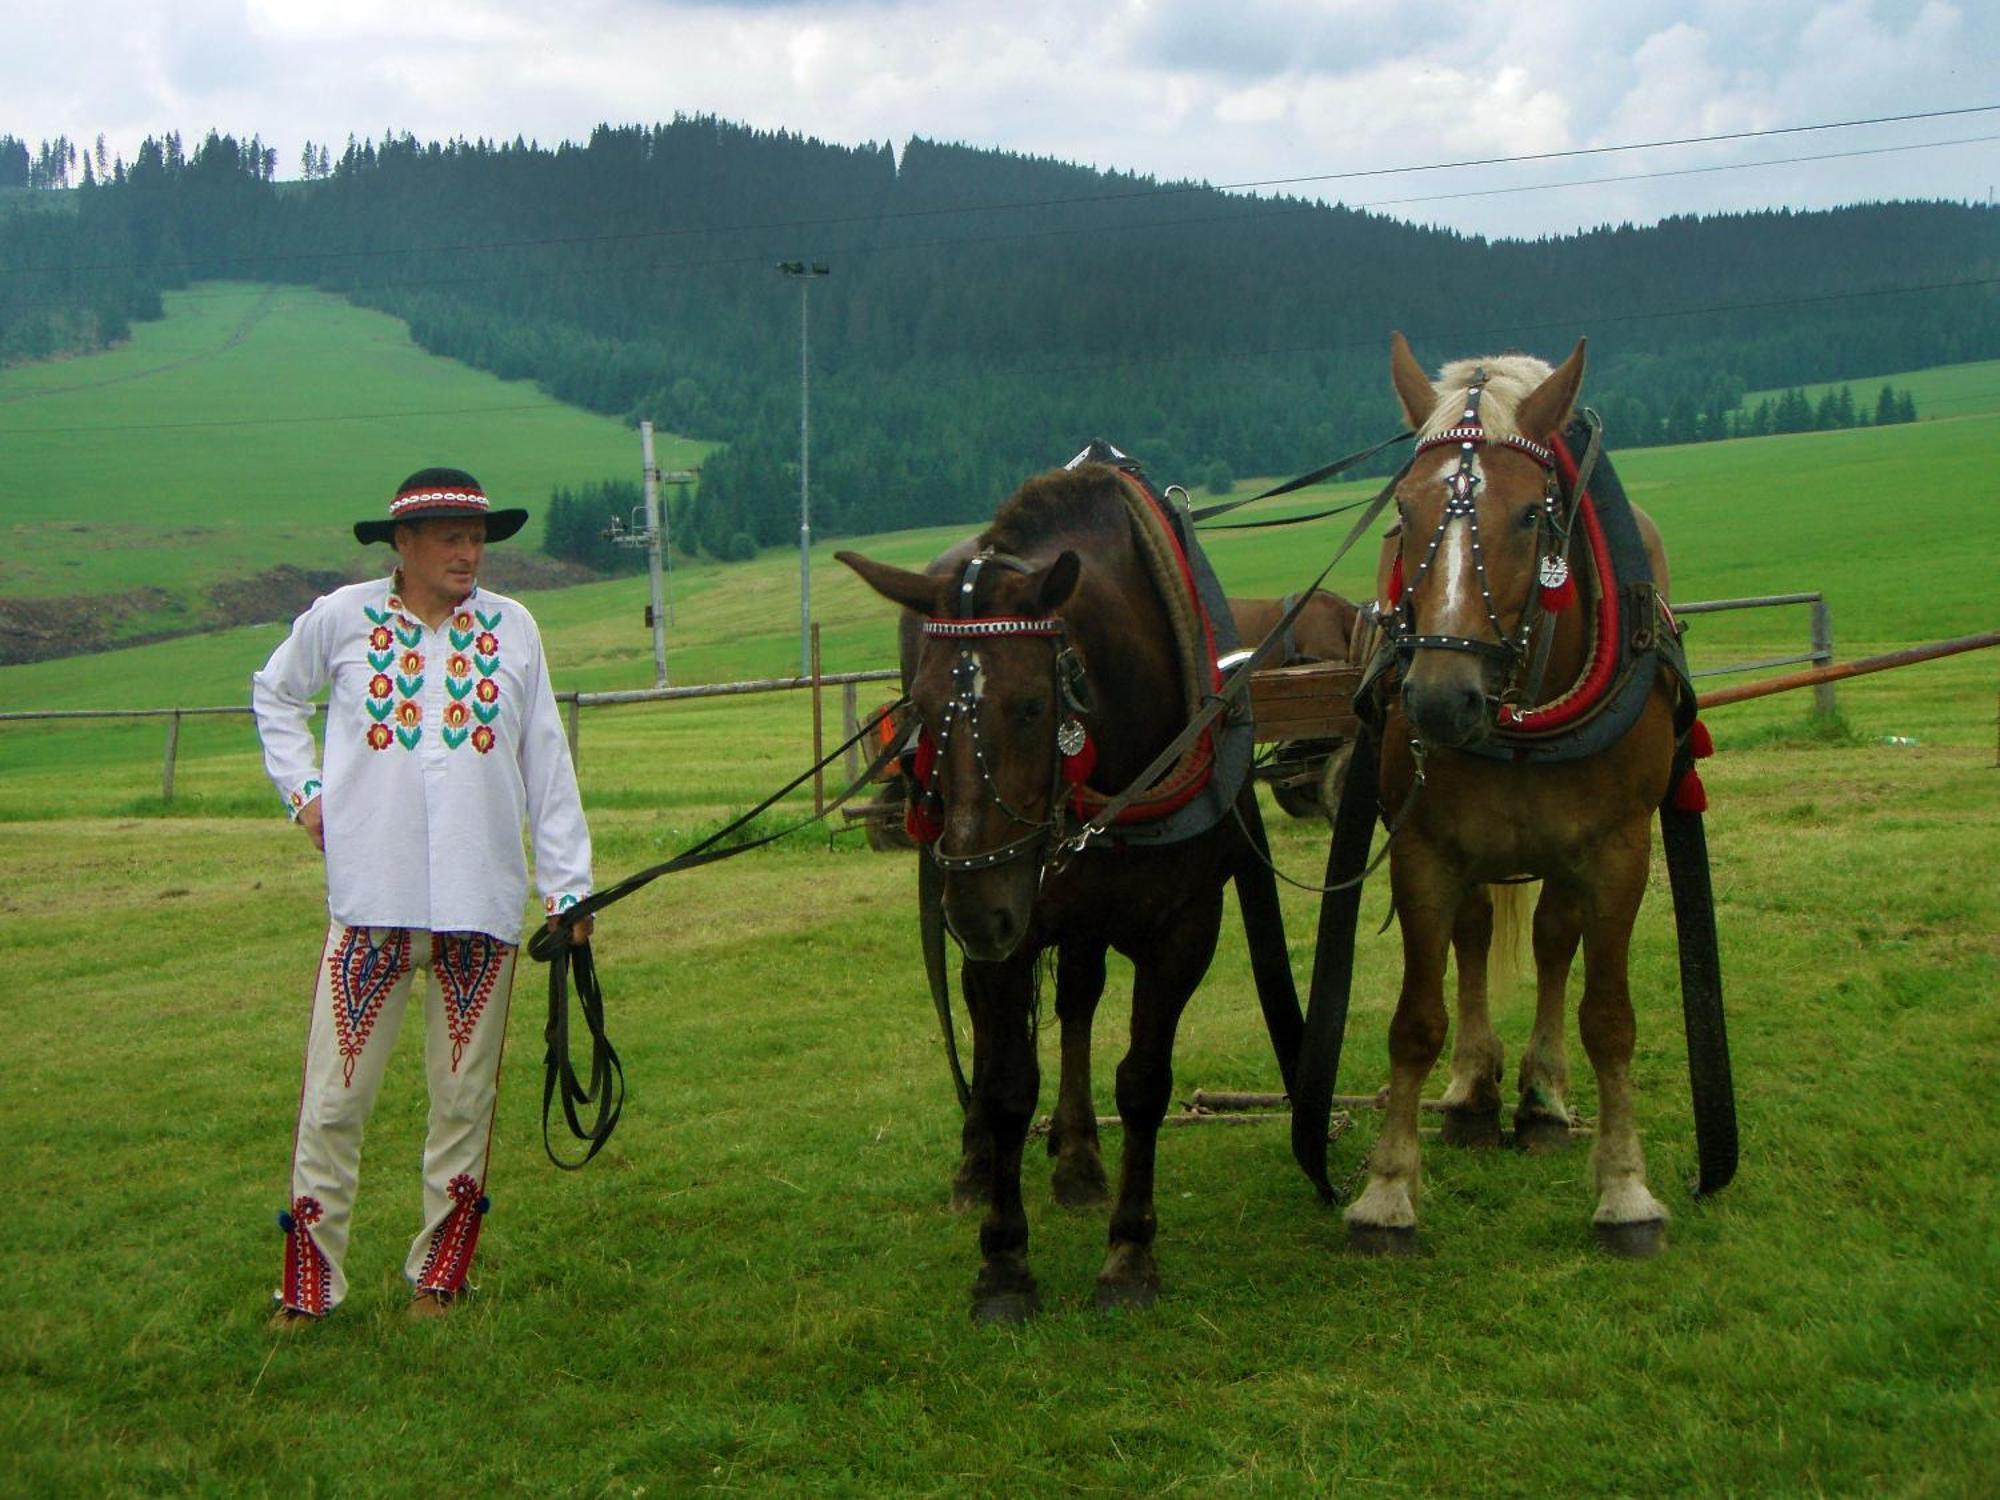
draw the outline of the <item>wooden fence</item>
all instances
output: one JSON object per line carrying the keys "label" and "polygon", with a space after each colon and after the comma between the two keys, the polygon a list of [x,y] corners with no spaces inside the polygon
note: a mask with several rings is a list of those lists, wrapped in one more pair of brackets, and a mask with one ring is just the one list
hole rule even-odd
{"label": "wooden fence", "polygon": [[[1705,707],[1767,694],[1812,685],[1818,714],[1834,712],[1833,680],[2000,643],[2000,632],[1966,637],[1835,666],[1831,614],[1821,593],[1809,592],[1677,604],[1672,607],[1678,616],[1742,609],[1806,605],[1810,607],[1810,643],[1803,652],[1701,669],[1692,675],[1701,678],[1810,663],[1812,670],[1701,695]],[[858,685],[898,680],[899,673],[889,669],[831,674],[819,673],[818,625],[812,627],[810,675],[714,684],[621,691],[558,693],[573,758],[580,758],[581,709],[799,690],[813,693],[813,761],[821,759],[823,738],[821,700],[825,687],[842,687],[844,739],[853,733],[859,724]],[[159,718],[166,722],[161,784],[163,801],[172,803],[181,723],[184,717],[251,714],[247,704],[205,707],[0,711],[0,722]],[[851,749],[846,760],[848,779],[859,773],[859,752]],[[815,779],[815,808],[823,807],[823,786]]]}

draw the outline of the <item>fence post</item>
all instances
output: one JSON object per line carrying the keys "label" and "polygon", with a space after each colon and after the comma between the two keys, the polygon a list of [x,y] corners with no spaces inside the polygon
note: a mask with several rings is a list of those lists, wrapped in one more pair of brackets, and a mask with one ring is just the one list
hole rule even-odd
{"label": "fence post", "polygon": [[[1821,597],[1811,604],[1811,646],[1816,665],[1829,665],[1833,658],[1833,645],[1830,606]],[[1815,684],[1815,717],[1830,718],[1836,713],[1834,685],[1830,682]]]}
{"label": "fence post", "polygon": [[579,697],[576,693],[566,694],[566,733],[573,768],[578,760],[579,753],[580,711]]}
{"label": "fence post", "polygon": [[166,735],[163,768],[162,795],[164,803],[171,804],[174,793],[174,782],[178,740],[182,715],[176,710],[169,718]]}

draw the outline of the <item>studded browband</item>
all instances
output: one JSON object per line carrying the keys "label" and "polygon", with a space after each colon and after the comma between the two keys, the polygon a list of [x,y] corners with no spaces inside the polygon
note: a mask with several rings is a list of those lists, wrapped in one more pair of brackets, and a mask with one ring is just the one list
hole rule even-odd
{"label": "studded browband", "polygon": [[1526,454],[1546,469],[1553,469],[1556,457],[1550,447],[1517,434],[1511,434],[1495,437],[1476,421],[1447,428],[1420,440],[1414,451],[1419,455],[1432,448],[1453,444],[1470,445],[1493,443],[1513,448]]}

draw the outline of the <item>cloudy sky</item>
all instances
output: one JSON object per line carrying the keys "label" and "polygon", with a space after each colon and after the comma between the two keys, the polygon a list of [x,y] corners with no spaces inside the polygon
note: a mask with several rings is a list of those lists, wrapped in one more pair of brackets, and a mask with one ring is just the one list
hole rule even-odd
{"label": "cloudy sky", "polygon": [[1495,235],[1558,233],[1589,224],[1778,204],[1817,206],[1899,196],[1986,200],[2000,177],[2000,111],[1720,142],[1450,170],[1384,171],[1489,157],[1536,155],[2000,104],[2000,6],[1989,0],[1528,0],[1442,7],[1374,0],[707,0],[68,0],[0,0],[0,134],[107,142],[128,158],[146,133],[256,132],[280,151],[280,176],[295,176],[302,144],[409,130],[420,137],[584,138],[597,121],[645,122],[696,112],[849,144],[924,136],[1217,185],[1262,184]]}

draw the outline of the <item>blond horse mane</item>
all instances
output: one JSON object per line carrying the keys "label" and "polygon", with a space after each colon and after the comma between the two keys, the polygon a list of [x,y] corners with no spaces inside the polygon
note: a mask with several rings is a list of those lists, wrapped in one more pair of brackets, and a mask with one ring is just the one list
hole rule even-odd
{"label": "blond horse mane", "polygon": [[1552,367],[1536,356],[1516,353],[1457,360],[1443,367],[1434,383],[1439,398],[1419,435],[1420,440],[1455,424],[1462,417],[1464,394],[1480,371],[1484,373],[1484,392],[1479,409],[1480,420],[1490,435],[1501,437],[1516,433],[1515,415],[1521,402],[1553,374]]}

